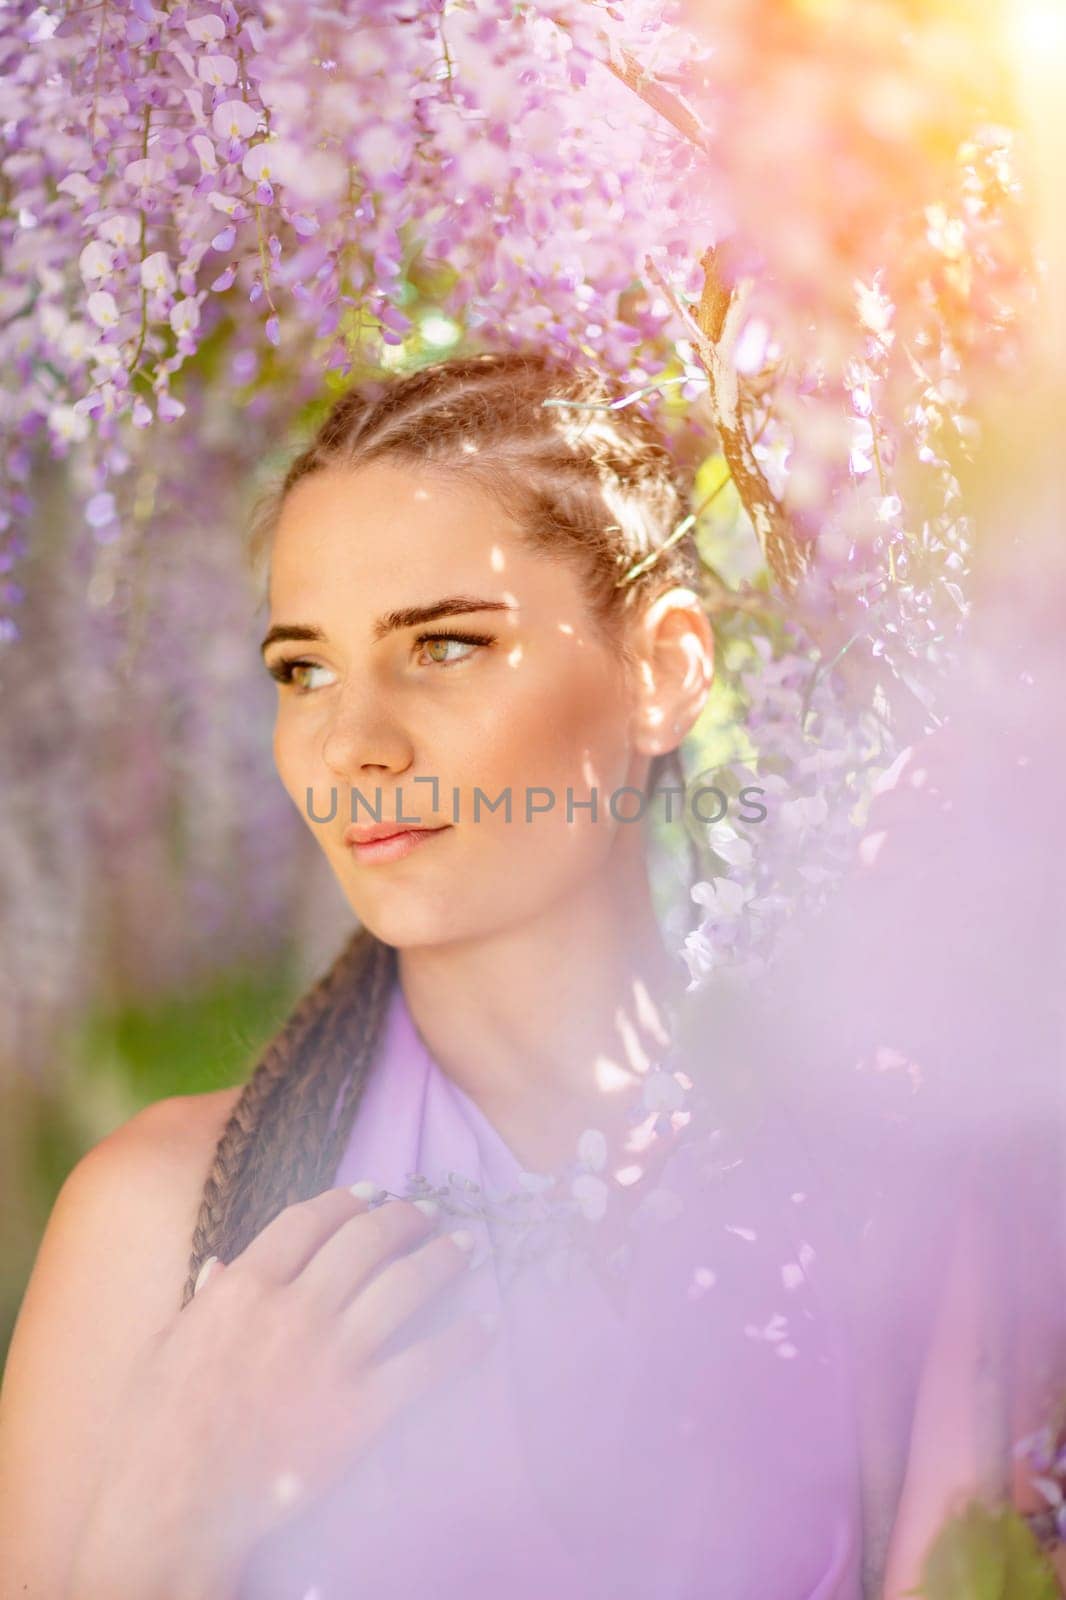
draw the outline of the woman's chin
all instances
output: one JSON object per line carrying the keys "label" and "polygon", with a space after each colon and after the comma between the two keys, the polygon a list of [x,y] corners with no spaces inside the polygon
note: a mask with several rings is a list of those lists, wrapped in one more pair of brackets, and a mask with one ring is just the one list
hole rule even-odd
{"label": "woman's chin", "polygon": [[396,895],[386,903],[372,903],[369,896],[362,896],[357,900],[349,895],[348,902],[358,921],[378,940],[398,950],[443,945],[455,940],[463,931],[457,928],[454,910],[444,906],[417,905],[413,894],[407,904],[399,903],[403,897]]}

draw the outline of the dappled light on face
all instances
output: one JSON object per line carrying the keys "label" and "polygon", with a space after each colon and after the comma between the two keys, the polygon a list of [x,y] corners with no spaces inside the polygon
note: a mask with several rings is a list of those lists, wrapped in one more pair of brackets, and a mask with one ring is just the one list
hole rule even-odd
{"label": "dappled light on face", "polygon": [[693,632],[682,640],[682,649],[686,657],[685,686],[689,687],[701,681],[701,669],[704,658],[704,649],[702,640]]}
{"label": "dappled light on face", "polygon": [[633,980],[632,993],[637,1016],[642,1025],[648,1028],[659,1041],[660,1045],[665,1048],[670,1042],[670,1038],[660,1021],[658,1008],[644,979],[638,976]]}
{"label": "dappled light on face", "polygon": [[507,557],[503,549],[498,544],[494,544],[491,549],[489,558],[491,567],[494,572],[501,572],[506,569]]}
{"label": "dappled light on face", "polygon": [[606,1094],[616,1094],[624,1091],[632,1084],[632,1073],[614,1060],[599,1054],[594,1061],[593,1075],[596,1088]]}
{"label": "dappled light on face", "polygon": [[516,644],[507,654],[506,659],[508,666],[513,668],[518,666],[524,657],[524,651],[521,644]]}
{"label": "dappled light on face", "polygon": [[619,1031],[626,1060],[632,1071],[642,1074],[646,1074],[653,1064],[653,1057],[642,1046],[636,1029],[632,1021],[626,1014],[623,1008],[619,1007],[615,1014],[615,1023]]}
{"label": "dappled light on face", "polygon": [[618,1127],[619,1148],[630,1154],[639,1153],[639,1147],[631,1143],[633,1133],[648,1120],[647,1116],[636,1126],[619,1127],[619,1119],[633,1117],[634,1094],[639,1092],[639,1082],[614,1059],[602,1053],[595,1055],[592,1061],[592,1083],[600,1105],[590,1113],[596,1128],[587,1130],[587,1138],[595,1140],[600,1152],[596,1167],[601,1168],[608,1156],[607,1146],[603,1142],[605,1129],[608,1125]]}
{"label": "dappled light on face", "polygon": [[602,781],[590,751],[586,748],[583,754],[581,770],[583,779],[590,789],[602,787]]}
{"label": "dappled light on face", "polygon": [[568,620],[564,617],[559,617],[554,624],[558,633],[568,639],[576,648],[586,648],[591,644],[595,645],[599,642],[591,627],[587,617],[583,622],[579,612],[577,622]]}
{"label": "dappled light on face", "polygon": [[656,1126],[659,1115],[655,1112],[650,1110],[643,1120],[629,1130],[624,1141],[624,1150],[632,1156],[639,1156],[652,1148],[656,1141]]}

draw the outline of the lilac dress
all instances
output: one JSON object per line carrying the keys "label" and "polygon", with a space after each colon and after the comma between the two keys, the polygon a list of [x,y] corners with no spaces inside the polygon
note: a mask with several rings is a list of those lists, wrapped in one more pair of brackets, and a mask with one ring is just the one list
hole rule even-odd
{"label": "lilac dress", "polygon": [[[764,1126],[717,1182],[684,1145],[671,1152],[656,1184],[682,1200],[681,1214],[633,1225],[632,1279],[623,1317],[587,1266],[561,1281],[536,1264],[501,1285],[492,1259],[466,1274],[458,1294],[501,1314],[501,1329],[484,1359],[418,1399],[332,1492],[261,1543],[245,1575],[240,1600],[415,1600],[533,1600],[533,1596],[567,1600],[861,1600],[861,1513],[849,1350],[819,1282],[809,1174],[783,1126]],[[500,1193],[516,1190],[522,1165],[487,1118],[430,1057],[395,982],[382,1039],[335,1183],[368,1179],[400,1195],[414,1173],[441,1184],[452,1171]]]}

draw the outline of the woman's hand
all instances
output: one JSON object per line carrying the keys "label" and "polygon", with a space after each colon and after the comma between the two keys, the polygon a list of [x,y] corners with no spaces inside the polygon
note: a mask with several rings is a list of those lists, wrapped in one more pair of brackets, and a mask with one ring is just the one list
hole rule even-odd
{"label": "woman's hand", "polygon": [[385,1427],[413,1398],[475,1357],[492,1336],[476,1314],[435,1320],[429,1332],[400,1344],[406,1326],[464,1272],[469,1257],[450,1234],[426,1239],[433,1223],[413,1202],[393,1199],[373,1209],[347,1189],[331,1189],[281,1211],[234,1261],[202,1274],[194,1298],[148,1343],[130,1378],[110,1431],[104,1467],[76,1552],[69,1600],[153,1600],[219,1600],[234,1592],[241,1567],[257,1540],[353,1466]]}

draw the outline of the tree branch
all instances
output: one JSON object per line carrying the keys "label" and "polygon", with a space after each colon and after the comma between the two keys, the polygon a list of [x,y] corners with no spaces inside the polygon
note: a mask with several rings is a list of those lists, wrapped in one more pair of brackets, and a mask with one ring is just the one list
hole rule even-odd
{"label": "tree branch", "polygon": [[620,49],[620,60],[614,59],[610,37],[601,30],[600,37],[607,51],[605,63],[609,70],[669,123],[703,154],[710,154],[712,150],[712,135],[680,95],[666,87],[662,80],[647,72],[626,47]]}
{"label": "tree branch", "polygon": [[[720,248],[712,246],[701,257],[705,285],[694,311],[669,284],[650,255],[645,257],[644,272],[662,291],[689,332],[697,358],[708,376],[710,408],[730,475],[753,526],[768,566],[785,599],[791,599],[810,566],[813,549],[797,538],[790,519],[777,500],[754,453],[742,413],[740,377],[735,366],[735,349],[752,283],[744,279],[732,289],[723,274]],[[623,47],[617,61],[609,35],[600,29],[606,67],[704,156],[714,153],[711,134],[683,98],[646,69]],[[848,649],[858,636],[844,616],[810,617],[799,618],[826,661],[841,674],[856,702],[867,706],[882,677],[879,664],[861,651]],[[906,704],[892,704],[890,722],[897,735],[907,738],[919,737],[925,728],[925,711],[911,690]],[[766,611],[768,597],[734,596],[719,582],[708,582],[704,599],[715,610]]]}
{"label": "tree branch", "polygon": [[[696,314],[686,306],[649,256],[645,260],[645,271],[658,285],[690,331],[698,357],[709,378],[711,408],[729,470],[775,579],[787,596],[792,594],[809,565],[809,553],[796,539],[791,524],[772,493],[748,439],[740,409],[739,378],[732,358],[751,284],[749,280],[731,290],[722,277],[717,249],[711,246],[703,255],[704,287]],[[648,71],[622,46],[619,61],[614,58],[610,36],[600,29],[607,68],[705,156],[713,153],[712,136],[686,102]]]}
{"label": "tree branch", "polygon": [[670,285],[650,256],[645,258],[645,271],[661,289],[692,334],[694,348],[708,376],[711,411],[734,485],[753,525],[769,567],[781,589],[790,596],[809,566],[808,552],[797,541],[789,521],[772,492],[747,436],[740,408],[739,378],[734,361],[735,347],[751,285],[749,279],[732,291],[722,282],[716,249],[711,247],[700,260],[704,271],[704,289],[695,315]]}

